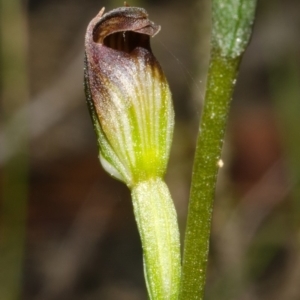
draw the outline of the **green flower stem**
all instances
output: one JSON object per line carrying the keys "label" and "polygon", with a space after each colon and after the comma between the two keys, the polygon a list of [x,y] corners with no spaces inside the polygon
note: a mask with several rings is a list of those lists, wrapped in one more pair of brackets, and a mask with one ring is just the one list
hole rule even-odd
{"label": "green flower stem", "polygon": [[175,208],[167,186],[160,178],[144,181],[136,185],[132,190],[132,197],[135,216],[141,238],[144,255],[144,260],[145,276],[149,295],[151,300],[177,300],[178,296],[180,279],[180,246],[178,225]]}
{"label": "green flower stem", "polygon": [[212,50],[207,83],[205,102],[199,132],[196,149],[192,179],[183,258],[182,277],[179,300],[190,300],[203,299],[204,293],[209,246],[209,242],[212,214],[213,202],[218,170],[221,164],[221,154],[227,118],[234,87],[236,80],[240,60],[250,39],[256,4],[256,0],[212,0]]}
{"label": "green flower stem", "polygon": [[208,76],[207,90],[205,102],[196,150],[193,173],[185,242],[180,299],[184,300],[197,299],[203,299],[206,275],[206,269],[208,256],[210,231],[212,214],[212,208],[217,175],[220,160],[226,122],[240,59],[227,59],[223,57],[216,50],[212,54]]}

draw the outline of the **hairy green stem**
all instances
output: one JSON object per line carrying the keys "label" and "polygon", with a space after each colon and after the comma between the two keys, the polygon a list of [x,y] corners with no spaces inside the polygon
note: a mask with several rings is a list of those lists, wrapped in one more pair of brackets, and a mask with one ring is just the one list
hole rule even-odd
{"label": "hairy green stem", "polygon": [[179,300],[190,300],[203,299],[204,293],[208,255],[213,202],[218,170],[222,164],[221,153],[228,113],[237,75],[240,60],[250,39],[256,4],[256,0],[212,0],[212,50],[208,75],[205,100],[196,148],[192,178],[184,248],[181,285]]}
{"label": "hairy green stem", "polygon": [[205,102],[196,150],[191,189],[187,225],[184,248],[184,257],[182,273],[182,279],[180,299],[184,300],[197,299],[203,299],[209,246],[209,241],[212,213],[212,208],[217,174],[219,167],[225,128],[228,112],[237,73],[239,59],[226,59],[217,52],[213,52],[211,59],[208,76],[207,90]]}
{"label": "hairy green stem", "polygon": [[145,276],[149,295],[151,300],[177,300],[178,296],[180,279],[180,248],[179,233],[175,208],[167,186],[160,178],[144,181],[136,185],[132,190],[132,197],[135,216],[141,238],[144,256],[144,260]]}

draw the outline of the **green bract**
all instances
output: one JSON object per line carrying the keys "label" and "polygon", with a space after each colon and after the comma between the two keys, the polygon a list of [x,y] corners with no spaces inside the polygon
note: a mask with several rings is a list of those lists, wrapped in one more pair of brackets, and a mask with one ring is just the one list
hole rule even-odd
{"label": "green bract", "polygon": [[165,77],[159,64],[152,53],[149,39],[159,31],[160,27],[149,20],[146,11],[140,8],[122,7],[103,14],[103,9],[90,23],[87,30],[85,42],[86,57],[85,62],[85,79],[87,99],[100,146],[100,160],[105,170],[131,187],[140,182],[151,178],[162,177],[165,172],[169,154],[174,122],[174,116],[170,91]]}
{"label": "green bract", "polygon": [[256,4],[256,0],[212,0],[212,39],[213,47],[217,49],[223,57],[234,59],[240,56],[245,50],[249,42],[251,34],[255,11]]}

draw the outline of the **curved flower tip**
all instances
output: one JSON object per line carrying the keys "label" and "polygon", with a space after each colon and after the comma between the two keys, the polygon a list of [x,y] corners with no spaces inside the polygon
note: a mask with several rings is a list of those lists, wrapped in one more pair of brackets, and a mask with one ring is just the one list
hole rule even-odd
{"label": "curved flower tip", "polygon": [[101,164],[109,173],[123,181],[129,186],[133,186],[137,183],[155,177],[160,177],[164,175],[168,159],[174,124],[174,115],[169,87],[159,64],[152,53],[149,39],[159,32],[160,27],[149,20],[146,12],[143,8],[129,7],[122,7],[104,14],[104,8],[88,25],[85,41],[85,86],[88,104],[98,139]]}

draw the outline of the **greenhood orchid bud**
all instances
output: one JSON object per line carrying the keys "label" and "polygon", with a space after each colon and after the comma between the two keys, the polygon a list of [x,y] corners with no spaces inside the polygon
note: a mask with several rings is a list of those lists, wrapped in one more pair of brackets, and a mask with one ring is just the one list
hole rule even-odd
{"label": "greenhood orchid bud", "polygon": [[153,55],[150,46],[150,40],[161,28],[149,20],[146,12],[143,8],[123,7],[111,11],[105,14],[103,8],[88,26],[85,41],[85,85],[87,100],[92,117],[98,140],[100,161],[105,170],[115,177],[125,182],[128,186],[133,187],[138,183],[153,178],[162,178],[165,172],[169,155],[174,123],[174,115],[169,87],[159,64]]}
{"label": "greenhood orchid bud", "polygon": [[128,185],[131,191],[134,212],[141,238],[144,256],[145,276],[150,300],[177,300],[178,296],[181,270],[179,233],[175,209],[168,189],[162,178],[165,172],[168,160],[174,124],[174,115],[169,87],[159,64],[153,55],[150,46],[150,37],[154,36],[161,28],[150,21],[145,10],[140,8],[122,7],[104,14],[104,8],[88,25],[85,42],[85,88],[89,107],[98,140],[100,161],[105,170]]}

